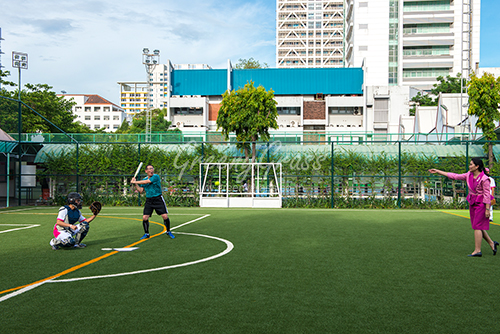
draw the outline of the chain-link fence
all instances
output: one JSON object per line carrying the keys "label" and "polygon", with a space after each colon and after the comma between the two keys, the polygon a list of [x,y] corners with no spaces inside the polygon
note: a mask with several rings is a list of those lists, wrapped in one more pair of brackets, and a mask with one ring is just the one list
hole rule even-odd
{"label": "chain-link fence", "polygon": [[[459,173],[466,172],[471,157],[482,157],[492,176],[500,175],[500,166],[497,162],[500,152],[498,142],[491,142],[493,155],[490,163],[484,148],[485,142],[454,139],[456,140],[411,142],[405,141],[379,141],[370,143],[322,141],[274,141],[256,144],[256,162],[268,162],[281,163],[283,167],[283,207],[357,208],[464,208],[467,189],[463,182],[455,181],[428,173],[428,169],[433,168]],[[30,187],[21,187],[22,204],[61,204],[69,191],[80,191],[87,201],[98,200],[108,205],[140,205],[143,200],[129,182],[140,161],[155,166],[155,171],[161,177],[167,204],[171,206],[198,206],[200,189],[199,168],[201,162],[246,162],[245,156],[236,143],[219,141],[205,142],[158,142],[154,143],[98,142],[80,144],[68,142],[22,142],[24,152],[28,152],[30,144],[36,153],[24,163],[29,166],[36,166],[36,172],[22,172],[21,179],[31,179]],[[8,180],[12,198],[17,196],[18,170],[15,151],[1,155],[0,166],[1,207],[6,205],[6,192]]]}

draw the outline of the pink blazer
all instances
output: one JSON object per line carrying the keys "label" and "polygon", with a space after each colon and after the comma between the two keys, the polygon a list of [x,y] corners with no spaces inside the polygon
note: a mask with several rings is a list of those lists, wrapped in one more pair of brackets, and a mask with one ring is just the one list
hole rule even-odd
{"label": "pink blazer", "polygon": [[482,203],[487,204],[491,203],[491,190],[489,177],[483,173],[479,175],[479,180],[477,181],[475,189],[473,189],[473,186],[470,182],[470,177],[471,171],[463,174],[447,173],[447,177],[451,179],[458,180],[466,180],[469,189],[469,193],[467,197],[467,201],[471,204],[476,203]]}

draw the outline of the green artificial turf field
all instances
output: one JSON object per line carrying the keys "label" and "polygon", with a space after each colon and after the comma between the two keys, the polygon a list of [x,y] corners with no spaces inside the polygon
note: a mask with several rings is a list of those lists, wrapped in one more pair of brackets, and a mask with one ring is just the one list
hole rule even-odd
{"label": "green artificial turf field", "polygon": [[[339,333],[448,333],[499,332],[500,315],[497,309],[500,293],[497,288],[500,271],[500,254],[494,257],[490,248],[483,242],[483,258],[466,257],[475,247],[467,211],[383,210],[239,209],[171,208],[170,214],[175,240],[162,234],[161,217],[154,215],[151,220],[151,238],[142,242],[142,209],[138,207],[106,207],[93,223],[85,242],[88,248],[53,251],[49,245],[58,209],[54,207],[0,210],[0,333]],[[500,225],[491,225],[490,237],[500,241]],[[120,248],[128,246],[140,247],[133,251],[108,251],[101,248]],[[89,209],[83,209],[84,216],[89,216]]]}

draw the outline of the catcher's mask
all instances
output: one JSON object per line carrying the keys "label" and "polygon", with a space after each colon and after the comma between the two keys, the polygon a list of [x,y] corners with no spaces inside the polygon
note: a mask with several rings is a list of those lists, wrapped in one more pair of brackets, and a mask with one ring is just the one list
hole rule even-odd
{"label": "catcher's mask", "polygon": [[77,209],[82,209],[82,198],[80,194],[76,192],[72,192],[68,194],[68,204],[71,204],[77,207]]}

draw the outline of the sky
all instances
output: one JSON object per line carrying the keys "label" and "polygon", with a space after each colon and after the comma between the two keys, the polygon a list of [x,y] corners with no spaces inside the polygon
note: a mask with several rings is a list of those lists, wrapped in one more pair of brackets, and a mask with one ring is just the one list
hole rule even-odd
{"label": "sky", "polygon": [[[83,1],[25,0],[10,1],[4,0],[1,5],[0,16],[0,26],[2,33],[1,49],[4,53],[1,59],[3,69],[11,72],[10,81],[18,82],[17,70],[11,67],[11,51],[28,53],[30,67],[21,74],[22,83],[43,83],[53,87],[54,92],[64,91],[70,94],[98,94],[114,103],[119,104],[119,81],[146,81],[146,71],[142,61],[142,48],[160,49],[160,64],[169,60],[174,64],[207,64],[214,68],[227,68],[228,58],[235,65],[239,59],[253,58],[272,67],[276,66],[275,33],[276,0],[148,0],[87,0]],[[500,0],[482,0],[480,67],[500,67],[500,39],[498,17],[500,10]]]}

